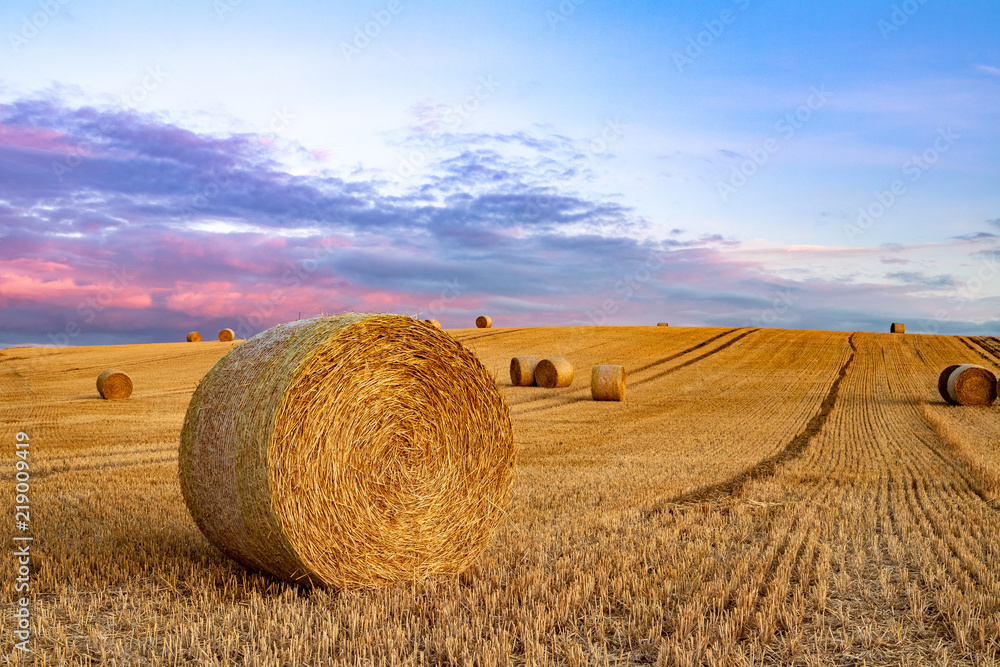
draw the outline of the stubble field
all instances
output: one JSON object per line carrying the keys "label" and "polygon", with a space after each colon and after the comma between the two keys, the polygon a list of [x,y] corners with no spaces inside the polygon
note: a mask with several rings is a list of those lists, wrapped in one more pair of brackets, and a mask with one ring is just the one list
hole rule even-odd
{"label": "stubble field", "polygon": [[[373,591],[304,590],[252,573],[226,559],[203,538],[185,509],[177,479],[177,447],[185,409],[200,378],[234,343],[217,342],[0,351],[0,497],[14,501],[14,439],[18,430],[30,434],[33,657],[35,664],[71,665],[584,664],[997,664],[1000,656],[1000,408],[948,407],[937,394],[937,373],[949,364],[976,363],[1000,371],[1000,344],[996,339],[736,328],[585,327],[450,331],[494,371],[511,407],[519,453],[508,520],[477,565],[463,574]],[[507,365],[518,354],[564,355],[577,367],[575,382],[566,390],[510,387]],[[591,402],[589,366],[599,363],[625,364],[629,383],[626,403]],[[96,375],[111,366],[130,373],[136,390],[128,401],[103,401],[94,390]],[[13,513],[0,526],[4,552],[0,581],[4,601],[14,596]],[[4,663],[27,664],[13,649],[10,605],[4,604]]]}

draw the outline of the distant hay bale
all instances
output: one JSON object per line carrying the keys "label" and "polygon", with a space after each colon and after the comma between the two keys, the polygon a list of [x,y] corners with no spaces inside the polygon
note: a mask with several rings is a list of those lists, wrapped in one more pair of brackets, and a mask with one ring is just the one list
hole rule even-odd
{"label": "distant hay bale", "polygon": [[663,327],[667,327],[670,325],[666,322],[660,322],[656,324],[658,325],[657,326]]}
{"label": "distant hay bale", "polygon": [[426,319],[428,320],[424,320],[424,322],[438,329],[442,328],[441,324],[438,320],[434,319]]}
{"label": "distant hay bale", "polygon": [[218,337],[219,341],[224,342],[229,342],[233,341],[235,337],[235,333],[232,329],[228,328],[224,328],[219,332]]}
{"label": "distant hay bale", "polygon": [[108,369],[101,373],[98,377],[96,382],[97,390],[100,396],[105,399],[126,399],[132,394],[133,388],[133,384],[131,379],[126,373],[113,369]]}
{"label": "distant hay bale", "polygon": [[624,367],[620,365],[594,365],[592,371],[591,383],[592,399],[598,401],[624,401],[626,390],[626,375]]}
{"label": "distant hay bale", "polygon": [[196,331],[193,331],[188,333],[186,338],[187,342],[201,342],[201,337],[200,333]]}
{"label": "distant hay bale", "polygon": [[538,363],[538,357],[529,355],[527,356],[518,356],[511,359],[510,366],[510,376],[512,385],[517,386],[531,386],[535,384],[535,370]]}
{"label": "distant hay bale", "polygon": [[997,396],[997,380],[994,374],[986,368],[971,364],[965,364],[957,367],[949,374],[947,384],[947,395],[954,404],[965,406],[991,406]]}
{"label": "distant hay bale", "polygon": [[956,364],[948,366],[940,373],[938,381],[938,390],[943,399],[948,403],[954,405],[958,405],[951,397],[948,392],[948,381],[952,372],[960,366]]}
{"label": "distant hay bale", "polygon": [[492,320],[490,316],[482,315],[476,318],[476,324],[477,328],[492,328]]}
{"label": "distant hay bale", "polygon": [[535,382],[539,387],[550,388],[556,388],[571,386],[574,376],[574,370],[569,361],[562,357],[552,357],[540,361],[535,368],[534,375]]}
{"label": "distant hay bale", "polygon": [[222,358],[201,381],[190,402],[182,431],[179,455],[180,482],[185,502],[198,527],[215,546],[238,562],[288,581],[311,586],[368,587],[461,571],[478,559],[501,520],[511,491],[515,448],[509,408],[495,381],[476,356],[451,337],[407,316],[353,313],[281,324],[245,341]]}
{"label": "distant hay bale", "polygon": [[892,323],[890,329],[890,333],[901,333],[899,334],[905,333],[905,323]]}

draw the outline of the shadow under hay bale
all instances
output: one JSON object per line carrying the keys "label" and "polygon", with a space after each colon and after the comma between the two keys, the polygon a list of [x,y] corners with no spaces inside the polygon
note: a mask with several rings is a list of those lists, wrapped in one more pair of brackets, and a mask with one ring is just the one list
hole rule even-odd
{"label": "shadow under hay bale", "polygon": [[510,366],[510,376],[512,385],[517,386],[533,386],[535,383],[535,369],[538,363],[538,356],[526,355],[528,356],[518,356],[511,359]]}
{"label": "shadow under hay bale", "polygon": [[230,342],[234,340],[235,334],[233,330],[229,328],[224,328],[219,332],[218,336],[219,342]]}
{"label": "shadow under hay bale", "polygon": [[997,397],[997,380],[995,375],[986,368],[971,364],[965,364],[956,367],[949,373],[946,386],[947,396],[946,400],[953,404],[965,406],[991,406]]}
{"label": "shadow under hay bale", "polygon": [[476,324],[477,328],[492,328],[492,320],[490,316],[482,315],[476,318]]}
{"label": "shadow under hay bale", "polygon": [[624,401],[626,390],[626,375],[624,367],[620,365],[594,365],[592,371],[591,384],[592,398],[596,401]]}
{"label": "shadow under hay bale", "polygon": [[98,377],[96,381],[97,390],[100,396],[105,399],[125,399],[129,398],[133,391],[133,384],[131,379],[126,373],[113,369],[108,369],[101,373]]}
{"label": "shadow under hay bale", "polygon": [[539,387],[548,388],[556,388],[567,387],[571,385],[574,378],[574,370],[572,364],[566,359],[562,357],[552,357],[540,361],[535,368],[534,375],[535,382]]}
{"label": "shadow under hay bale", "polygon": [[368,587],[464,570],[479,557],[503,517],[511,489],[515,450],[509,408],[493,377],[473,353],[449,336],[407,316],[350,314],[285,323],[251,338],[227,354],[206,375],[192,397],[182,431],[179,458],[181,490],[192,517],[209,541],[238,562],[291,582],[340,587]]}
{"label": "shadow under hay bale", "polygon": [[186,337],[187,342],[201,342],[201,337],[200,332],[194,331],[188,333]]}

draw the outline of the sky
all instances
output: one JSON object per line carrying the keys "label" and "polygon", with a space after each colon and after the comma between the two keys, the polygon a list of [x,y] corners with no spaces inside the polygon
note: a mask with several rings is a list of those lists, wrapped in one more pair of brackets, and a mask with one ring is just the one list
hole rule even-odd
{"label": "sky", "polygon": [[908,332],[997,335],[1000,322],[1000,2],[931,0],[818,2],[739,0],[672,2],[557,0],[520,2],[177,0],[171,2],[90,0],[7,0],[0,13],[0,345],[85,345],[180,341],[193,329],[210,338],[226,326],[243,338],[290,319],[353,311],[394,312],[441,320],[446,328],[472,326],[477,314],[490,314],[496,326],[627,325],[741,326],[886,331],[892,321],[906,322]]}

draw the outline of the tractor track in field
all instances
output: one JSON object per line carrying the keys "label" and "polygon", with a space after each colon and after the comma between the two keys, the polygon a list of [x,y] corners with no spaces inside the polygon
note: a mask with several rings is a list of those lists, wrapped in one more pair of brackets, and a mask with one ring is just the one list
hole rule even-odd
{"label": "tractor track in field", "polygon": [[[1000,365],[1000,345],[991,344],[987,344],[986,341],[997,342],[997,338],[988,337],[984,338],[976,337],[958,337],[968,347],[977,353],[995,366]],[[970,345],[970,342],[976,346]]]}
{"label": "tractor track in field", "polygon": [[469,335],[468,337],[460,338],[454,338],[462,342],[474,342],[497,336],[524,331],[525,331],[525,328],[511,328],[479,335]]}
{"label": "tractor track in field", "polygon": [[635,381],[634,384],[643,384],[663,377],[698,362],[723,350],[731,346],[752,334],[761,330],[755,328],[747,331],[727,341],[721,345],[705,353],[681,363],[668,369],[661,371],[640,380]]}
{"label": "tractor track in field", "polygon": [[[751,329],[707,352],[669,369],[660,372],[650,377],[632,382],[633,385],[643,384],[652,380],[663,377],[675,371],[693,364],[717,353],[727,348],[758,329]],[[586,396],[587,389],[577,389],[572,396],[547,396],[518,403],[517,405],[545,400],[559,401],[558,403],[536,407],[520,411],[520,415],[535,413],[560,407],[582,401],[590,401]],[[710,343],[739,329],[732,329],[668,357],[643,367],[643,369],[648,369],[673,359],[679,358],[701,348]],[[627,371],[630,375],[639,371]]]}
{"label": "tractor track in field", "polygon": [[851,353],[840,369],[818,410],[799,433],[782,449],[773,455],[762,460],[747,470],[734,477],[661,502],[647,512],[647,517],[663,511],[665,506],[681,503],[704,502],[722,496],[733,495],[750,482],[775,475],[778,467],[800,456],[814,437],[820,433],[836,402],[840,386],[853,362],[857,353],[853,333],[848,339],[851,349]]}
{"label": "tractor track in field", "polygon": [[629,371],[630,374],[639,373],[669,362],[673,360],[688,354],[738,330],[734,328],[709,338],[693,346],[660,359],[651,362],[643,366]]}

